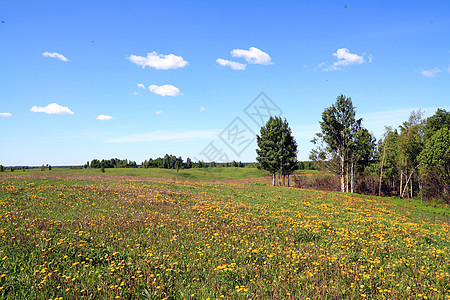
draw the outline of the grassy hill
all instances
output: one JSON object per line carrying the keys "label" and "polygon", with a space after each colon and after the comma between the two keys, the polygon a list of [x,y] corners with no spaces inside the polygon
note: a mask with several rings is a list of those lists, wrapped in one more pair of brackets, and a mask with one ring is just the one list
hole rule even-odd
{"label": "grassy hill", "polygon": [[134,299],[316,299],[320,298],[341,299],[381,298],[394,299],[450,299],[450,226],[447,206],[439,207],[438,213],[423,210],[412,202],[355,195],[276,187],[255,183],[251,184],[169,181],[129,181],[112,177],[85,178],[79,175],[45,177],[43,176],[0,176],[0,297],[15,299],[72,299],[76,298],[105,299],[117,298]]}

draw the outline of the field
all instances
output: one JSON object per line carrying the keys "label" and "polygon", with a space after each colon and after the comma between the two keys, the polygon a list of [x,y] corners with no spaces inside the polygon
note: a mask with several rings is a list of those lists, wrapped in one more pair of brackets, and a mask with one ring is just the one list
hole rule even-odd
{"label": "field", "polygon": [[[271,174],[263,170],[260,170],[256,168],[220,167],[213,168],[202,168],[182,169],[178,172],[173,169],[147,168],[115,168],[105,169],[105,173],[102,173],[100,169],[80,169],[58,168],[54,168],[50,171],[40,171],[40,169],[29,169],[24,172],[16,170],[16,175],[34,174],[49,175],[47,174],[58,175],[81,175],[102,176],[106,175],[117,176],[132,176],[141,177],[162,178],[178,180],[192,180],[213,181],[232,180],[253,178],[269,177],[271,183]],[[297,170],[294,174],[315,174],[319,171],[309,170]]]}
{"label": "field", "polygon": [[194,181],[158,180],[123,174],[119,177],[68,171],[20,171],[0,174],[0,298],[5,299],[285,299],[450,299],[450,208],[440,203],[430,207],[413,201],[276,187],[257,182],[251,183]]}

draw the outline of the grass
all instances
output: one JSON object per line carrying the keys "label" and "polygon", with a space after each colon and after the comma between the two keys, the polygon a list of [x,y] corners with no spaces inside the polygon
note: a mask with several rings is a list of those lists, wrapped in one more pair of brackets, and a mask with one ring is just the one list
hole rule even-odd
{"label": "grass", "polygon": [[[0,177],[0,298],[5,299],[220,299],[359,299],[363,298],[392,299],[450,299],[450,218],[443,213],[426,211],[408,203],[401,205],[394,199],[275,187],[258,183],[246,184],[179,181],[140,181],[127,178],[102,177],[86,179],[81,173],[62,177],[20,176],[12,174]],[[441,212],[450,212],[449,206],[440,206]]]}
{"label": "grass", "polygon": [[[100,169],[80,169],[58,168],[54,168],[50,171],[40,171],[40,169],[29,169],[24,172],[19,170],[12,173],[16,175],[33,174],[73,175],[85,175],[102,176],[106,175],[113,176],[131,176],[187,180],[195,180],[214,181],[231,180],[270,176],[272,175],[267,172],[256,168],[220,167],[214,168],[202,168],[182,169],[177,173],[175,169],[146,168],[114,168],[106,169],[103,174]],[[297,174],[315,174],[319,171],[309,170],[299,170],[294,173]]]}

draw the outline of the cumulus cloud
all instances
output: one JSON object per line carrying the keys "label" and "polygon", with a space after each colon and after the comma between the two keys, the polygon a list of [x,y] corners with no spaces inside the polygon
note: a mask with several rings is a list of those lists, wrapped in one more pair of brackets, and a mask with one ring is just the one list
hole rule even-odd
{"label": "cumulus cloud", "polygon": [[146,89],[144,85],[145,84],[140,83],[136,85],[138,86],[137,87],[142,89]]}
{"label": "cumulus cloud", "polygon": [[200,112],[202,112],[206,110],[207,108],[204,106],[200,106]]}
{"label": "cumulus cloud", "polygon": [[[349,49],[345,48],[340,48],[334,53],[333,54],[337,59],[337,61],[327,68],[323,70],[326,71],[335,71],[340,70],[344,67],[355,64],[361,64],[365,62],[364,57],[349,52]],[[371,55],[369,58],[369,62],[371,62],[373,58]]]}
{"label": "cumulus cloud", "polygon": [[163,113],[161,112],[163,111],[159,110],[155,112],[156,115],[160,115]]}
{"label": "cumulus cloud", "polygon": [[0,117],[4,117],[7,118],[12,116],[12,114],[8,112],[4,113],[0,113]]}
{"label": "cumulus cloud", "polygon": [[266,53],[257,48],[253,47],[250,47],[249,50],[239,49],[235,49],[231,51],[231,55],[234,57],[241,57],[245,58],[246,61],[251,64],[256,64],[269,65],[274,63],[271,61],[271,57]]}
{"label": "cumulus cloud", "polygon": [[45,52],[41,54],[45,57],[47,57],[56,58],[60,60],[66,62],[70,60],[63,55],[56,52],[51,53],[49,52]]}
{"label": "cumulus cloud", "polygon": [[114,117],[107,115],[101,114],[97,116],[96,119],[99,120],[104,121],[108,120],[112,120],[113,118]]}
{"label": "cumulus cloud", "polygon": [[188,62],[183,59],[183,57],[172,54],[167,55],[159,54],[154,51],[152,53],[148,53],[146,57],[139,56],[135,55],[130,55],[128,58],[130,61],[143,68],[147,67],[151,67],[156,69],[161,70],[173,69],[182,68],[188,65]]}
{"label": "cumulus cloud", "polygon": [[60,105],[56,103],[52,103],[44,107],[33,106],[30,110],[33,112],[40,112],[50,114],[59,114],[63,115],[66,114],[71,115],[75,114],[67,107],[61,106]]}
{"label": "cumulus cloud", "polygon": [[174,96],[179,96],[183,95],[178,88],[172,85],[164,85],[160,86],[154,85],[150,85],[149,88],[150,91],[158,95],[163,96],[171,96],[176,97]]}
{"label": "cumulus cloud", "polygon": [[421,71],[421,74],[426,77],[436,77],[438,73],[442,72],[439,68],[435,68],[431,70],[425,70]]}
{"label": "cumulus cloud", "polygon": [[222,66],[229,66],[231,69],[236,70],[245,70],[246,68],[246,64],[242,64],[237,62],[232,61],[219,58],[215,61]]}

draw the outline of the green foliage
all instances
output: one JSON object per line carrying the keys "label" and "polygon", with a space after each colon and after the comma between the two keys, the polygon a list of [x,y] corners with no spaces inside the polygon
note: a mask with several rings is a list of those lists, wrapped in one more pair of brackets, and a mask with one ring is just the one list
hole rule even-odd
{"label": "green foliage", "polygon": [[270,117],[266,124],[260,128],[260,135],[257,135],[257,141],[258,149],[256,150],[257,154],[257,160],[259,164],[259,168],[268,171],[273,174],[274,177],[277,172],[282,176],[291,174],[298,168],[297,155],[297,144],[292,135],[292,133],[286,118],[284,121],[279,117]]}
{"label": "green foliage", "polygon": [[347,97],[341,94],[333,105],[325,109],[322,114],[322,118],[319,122],[321,130],[312,141],[318,147],[311,151],[310,158],[314,161],[323,169],[335,174],[339,174],[340,180],[341,192],[348,191],[350,186],[350,191],[353,192],[354,178],[355,172],[360,166],[361,171],[373,160],[375,149],[375,139],[371,133],[362,126],[362,119],[356,119],[355,108],[350,97]]}
{"label": "green foliage", "polygon": [[419,157],[419,161],[423,164],[423,171],[429,175],[429,181],[434,185],[434,191],[441,197],[450,203],[450,128],[444,127],[437,131],[426,143],[424,148]]}
{"label": "green foliage", "polygon": [[42,165],[40,169],[41,171],[45,171],[46,167],[45,169],[45,165]]}
{"label": "green foliage", "polygon": [[427,142],[420,156],[420,160],[427,168],[432,166],[440,168],[446,174],[450,174],[450,129],[445,127],[436,132]]}
{"label": "green foliage", "polygon": [[436,113],[432,116],[428,118],[426,120],[424,128],[423,127],[424,139],[425,141],[429,139],[440,129],[445,127],[450,128],[450,113],[443,109],[437,109]]}
{"label": "green foliage", "polygon": [[0,165],[0,172],[4,172],[4,166],[2,165]]}
{"label": "green foliage", "polygon": [[322,114],[322,119],[319,123],[321,128],[322,133],[318,134],[328,146],[330,150],[336,152],[338,156],[345,156],[349,150],[352,137],[360,125],[362,119],[355,119],[355,110],[350,97],[347,97],[341,94],[337,99],[335,104],[328,108],[326,108]]}

